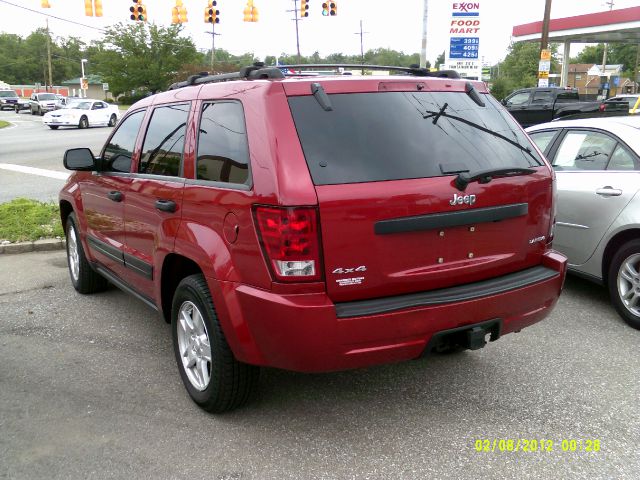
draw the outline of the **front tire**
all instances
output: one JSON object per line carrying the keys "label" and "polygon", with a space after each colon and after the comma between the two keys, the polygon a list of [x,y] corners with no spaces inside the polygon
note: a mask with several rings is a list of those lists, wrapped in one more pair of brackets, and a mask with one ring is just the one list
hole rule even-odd
{"label": "front tire", "polygon": [[611,300],[615,308],[624,321],[633,328],[640,329],[640,240],[632,240],[622,245],[613,257],[609,267],[608,282],[608,287]]}
{"label": "front tire", "polygon": [[53,130],[57,130],[59,127],[60,126],[49,125],[49,128]]}
{"label": "front tire", "polygon": [[238,361],[234,356],[226,340],[219,323],[205,277],[201,273],[184,278],[177,287],[172,303],[172,331],[174,352],[182,380],[193,401],[208,412],[219,413],[235,409],[245,404],[253,395],[257,389],[259,373],[259,368]]}
{"label": "front tire", "polygon": [[85,256],[77,227],[77,221],[74,213],[71,213],[67,219],[66,226],[66,243],[67,259],[71,281],[73,286],[79,293],[86,294],[94,293],[105,289],[108,283],[106,279],[93,270]]}
{"label": "front tire", "polygon": [[116,125],[117,119],[116,115],[114,114],[112,114],[109,120],[108,126],[110,127],[114,127]]}
{"label": "front tire", "polygon": [[88,120],[86,116],[82,116],[79,122],[79,126],[78,124],[79,129],[84,129],[88,128]]}

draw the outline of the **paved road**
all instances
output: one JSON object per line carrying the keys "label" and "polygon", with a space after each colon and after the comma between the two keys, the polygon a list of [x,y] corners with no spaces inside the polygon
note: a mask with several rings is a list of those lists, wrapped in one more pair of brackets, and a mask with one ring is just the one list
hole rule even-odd
{"label": "paved road", "polygon": [[[487,478],[640,479],[639,353],[640,332],[627,327],[613,311],[602,289],[572,277],[551,318],[518,334],[508,335],[483,350],[342,373],[310,375],[267,369],[262,371],[260,399],[248,407],[224,416],[211,416],[199,410],[189,399],[180,381],[171,350],[170,329],[146,306],[115,289],[92,296],[78,296],[70,285],[63,252],[0,256],[0,403],[0,478],[21,479],[147,478],[178,479],[468,479]],[[553,452],[475,452],[475,439],[553,439]],[[601,452],[562,451],[562,439],[599,439]]]}
{"label": "paved road", "polygon": [[19,113],[0,110],[0,119],[12,122],[14,126],[0,129],[0,204],[17,197],[26,197],[41,200],[56,200],[58,193],[65,181],[60,178],[53,178],[27,173],[8,170],[6,164],[31,167],[67,174],[61,161],[66,148],[89,147],[95,153],[99,152],[113,128],[99,127],[83,130],[67,128],[62,128],[54,131],[43,125],[41,116],[32,116],[26,111]]}

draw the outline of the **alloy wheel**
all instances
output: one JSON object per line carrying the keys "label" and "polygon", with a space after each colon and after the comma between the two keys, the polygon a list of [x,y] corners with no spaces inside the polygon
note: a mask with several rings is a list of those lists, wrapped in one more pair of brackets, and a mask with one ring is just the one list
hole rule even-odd
{"label": "alloy wheel", "polygon": [[629,312],[640,318],[640,254],[633,254],[623,261],[620,266],[617,278],[618,293],[622,303]]}
{"label": "alloy wheel", "polygon": [[79,282],[80,262],[80,256],[79,252],[77,235],[74,227],[70,227],[68,233],[67,239],[68,247],[68,260],[71,274],[75,282]]}
{"label": "alloy wheel", "polygon": [[211,379],[211,349],[209,336],[204,321],[202,314],[196,305],[189,301],[185,301],[180,307],[178,314],[177,336],[180,356],[184,370],[192,386],[200,391],[205,390],[209,384]]}

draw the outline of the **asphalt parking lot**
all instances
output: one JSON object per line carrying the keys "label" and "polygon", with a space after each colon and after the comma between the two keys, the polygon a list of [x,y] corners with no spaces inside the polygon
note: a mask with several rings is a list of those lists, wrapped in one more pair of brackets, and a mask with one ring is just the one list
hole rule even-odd
{"label": "asphalt parking lot", "polygon": [[[262,370],[260,398],[245,408],[217,417],[202,412],[189,399],[181,383],[171,350],[170,329],[147,306],[114,288],[94,296],[81,296],[71,289],[63,251],[0,256],[0,434],[0,478],[23,479],[117,478],[210,479],[303,479],[544,478],[637,479],[640,475],[640,420],[638,414],[640,356],[638,352],[640,333],[623,323],[610,306],[604,289],[571,277],[552,317],[518,334],[508,335],[482,350],[360,370],[320,375],[308,375],[270,369]],[[521,440],[519,451],[508,451],[508,439]],[[526,439],[530,450],[537,439],[537,451],[523,451]]]}

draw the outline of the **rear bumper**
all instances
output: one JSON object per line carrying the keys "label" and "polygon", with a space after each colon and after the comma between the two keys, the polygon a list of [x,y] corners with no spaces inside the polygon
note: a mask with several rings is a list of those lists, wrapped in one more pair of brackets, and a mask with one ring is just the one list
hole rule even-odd
{"label": "rear bumper", "polygon": [[457,298],[445,303],[433,302],[419,306],[359,316],[338,317],[336,306],[324,293],[295,295],[281,295],[243,285],[209,279],[221,322],[233,351],[240,360],[254,364],[304,372],[320,372],[356,368],[411,359],[421,356],[435,333],[500,318],[500,335],[520,330],[545,318],[555,305],[561,292],[567,268],[566,258],[557,252],[549,251],[544,255],[542,266],[551,271],[528,284],[514,284],[513,288],[461,300]]}

